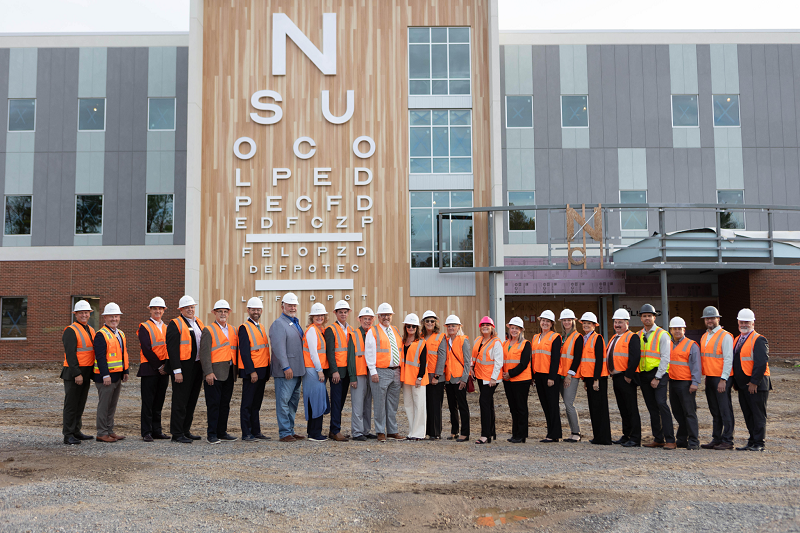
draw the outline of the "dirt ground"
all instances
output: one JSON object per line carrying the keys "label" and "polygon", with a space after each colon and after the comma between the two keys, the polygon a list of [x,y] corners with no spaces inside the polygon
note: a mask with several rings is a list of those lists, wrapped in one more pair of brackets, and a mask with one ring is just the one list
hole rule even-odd
{"label": "dirt ground", "polygon": [[[800,531],[800,369],[787,362],[771,362],[774,389],[768,404],[767,449],[764,453],[674,450],[593,446],[587,442],[543,444],[544,418],[534,390],[529,397],[530,438],[526,444],[507,444],[511,419],[502,389],[495,396],[499,441],[486,446],[448,441],[420,442],[279,443],[277,439],[273,388],[270,381],[261,414],[263,431],[274,440],[256,443],[235,442],[211,446],[204,440],[186,446],[167,442],[144,443],[139,438],[139,380],[125,384],[117,413],[116,430],[129,438],[111,445],[92,441],[71,447],[61,444],[61,410],[64,391],[57,364],[0,366],[0,531],[181,531],[212,528],[224,531],[256,531],[271,528],[317,531],[325,528],[352,531],[397,529],[413,531],[497,528],[510,531],[673,531],[712,529],[770,531]],[[710,440],[711,421],[702,387],[697,396],[702,443]],[[577,402],[584,438],[592,438],[585,393],[580,391]],[[93,434],[97,394],[93,387],[84,417],[84,432]],[[239,436],[238,411],[242,385],[236,384],[229,431]],[[742,445],[748,435],[735,397],[736,445]],[[193,432],[205,436],[205,402],[201,393]],[[473,441],[479,432],[477,393],[469,396]],[[610,391],[612,434],[619,436],[620,423],[615,401]],[[649,436],[649,416],[640,400],[644,434]],[[401,399],[398,420],[401,432],[408,427]],[[297,433],[306,434],[301,406],[297,419]],[[168,429],[170,391],[162,420]],[[342,424],[349,434],[349,400]],[[445,402],[444,435],[449,434],[449,416]]]}

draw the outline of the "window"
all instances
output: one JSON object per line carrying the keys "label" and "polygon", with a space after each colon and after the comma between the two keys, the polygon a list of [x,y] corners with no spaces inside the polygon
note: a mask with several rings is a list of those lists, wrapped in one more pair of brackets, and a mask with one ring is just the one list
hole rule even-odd
{"label": "window", "polygon": [[27,336],[27,298],[23,297],[4,297],[0,299],[0,311],[2,315],[0,322],[0,338],[5,339],[25,339]]}
{"label": "window", "polygon": [[99,325],[100,315],[100,301],[99,297],[81,296],[73,296],[70,311],[70,322],[74,321],[74,316],[71,312],[77,302],[81,300],[86,300],[90,305],[93,311],[90,316],[88,324],[97,331],[100,327]]}
{"label": "window", "polygon": [[409,28],[409,94],[414,95],[470,95],[470,27],[454,28],[437,28]]}
{"label": "window", "polygon": [[[621,230],[647,230],[647,210],[621,209]],[[620,191],[620,204],[643,204],[647,203],[647,191],[640,190],[638,191]]]}
{"label": "window", "polygon": [[36,99],[9,99],[8,107],[9,111],[9,116],[8,131],[35,131],[35,121]]}
{"label": "window", "polygon": [[410,173],[472,173],[471,154],[471,110],[410,110]]}
{"label": "window", "polygon": [[79,100],[79,108],[78,131],[105,131],[105,98],[83,98]]}
{"label": "window", "polygon": [[466,267],[473,267],[473,219],[471,213],[454,214],[442,217],[444,253],[440,254],[438,248],[438,230],[436,217],[439,208],[472,207],[472,191],[439,191],[429,192],[415,191],[410,193],[411,229],[411,268],[438,268],[441,261],[441,266]]}
{"label": "window", "polygon": [[584,95],[562,95],[562,127],[588,127],[588,96]]}
{"label": "window", "polygon": [[672,95],[672,107],[673,127],[699,127],[698,110],[698,106],[697,95]]}
{"label": "window", "polygon": [[[734,211],[726,210],[720,213],[720,227],[724,229],[745,229],[745,218],[744,211]],[[743,190],[718,190],[718,204],[744,204],[743,197]]]}
{"label": "window", "polygon": [[167,194],[165,195],[147,195],[147,222],[146,233],[151,234],[168,234],[173,233],[173,194]]}
{"label": "window", "polygon": [[31,235],[31,212],[32,196],[5,196],[5,220],[4,235]]}
{"label": "window", "polygon": [[714,123],[714,127],[736,127],[740,126],[739,106],[739,95],[713,95]]}
{"label": "window", "polygon": [[153,131],[162,130],[171,131],[175,131],[175,98],[148,98],[148,130]]}
{"label": "window", "polygon": [[532,96],[506,96],[506,128],[533,128],[532,102]]}
{"label": "window", "polygon": [[[535,211],[529,210],[515,210],[509,212],[509,231],[531,231],[535,230]],[[533,191],[525,192],[518,191],[514,192],[508,191],[508,205],[511,206],[535,205],[535,196]]]}
{"label": "window", "polygon": [[76,200],[75,235],[90,234],[102,234],[102,207],[103,195],[77,195]]}

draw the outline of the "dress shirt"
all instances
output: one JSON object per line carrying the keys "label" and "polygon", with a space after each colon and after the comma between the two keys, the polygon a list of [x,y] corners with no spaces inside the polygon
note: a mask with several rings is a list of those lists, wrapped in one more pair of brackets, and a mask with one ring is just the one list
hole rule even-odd
{"label": "dress shirt", "polygon": [[612,375],[615,374],[621,373],[621,371],[614,368],[613,357],[614,348],[620,337],[616,334],[612,339],[610,343],[607,348],[606,357],[607,357],[608,365]]}
{"label": "dress shirt", "polygon": [[[670,359],[671,345],[671,336],[665,331],[661,338],[659,345],[660,362],[655,375],[655,379],[660,379],[667,371]],[[644,340],[646,341],[650,334],[654,332],[658,326],[655,324],[649,329],[644,330]]]}
{"label": "dress shirt", "polygon": [[191,319],[187,319],[192,328],[198,348],[196,356],[195,361],[199,361],[199,349],[200,341],[202,334],[202,332],[199,327],[195,318]]}
{"label": "dress shirt", "polygon": [[347,342],[349,338],[349,331],[347,323],[343,323],[337,320],[337,322],[343,329],[345,333],[345,345],[347,345]]}
{"label": "dress shirt", "polygon": [[[723,369],[721,375],[726,379],[731,373],[733,365],[733,337],[729,335],[725,335],[722,340]],[[706,347],[714,334],[723,327],[718,326],[713,329],[707,331],[708,335],[706,337]]]}
{"label": "dress shirt", "polygon": [[[365,338],[365,359],[370,375],[375,375],[377,372],[376,368],[377,354],[377,339],[375,339],[374,331],[371,327]],[[396,347],[396,340],[391,325],[388,328],[378,323],[378,327],[382,328],[386,333],[390,340],[390,346],[393,340]],[[398,345],[397,350],[398,357],[397,361],[392,361],[391,366],[399,366],[399,347]]]}

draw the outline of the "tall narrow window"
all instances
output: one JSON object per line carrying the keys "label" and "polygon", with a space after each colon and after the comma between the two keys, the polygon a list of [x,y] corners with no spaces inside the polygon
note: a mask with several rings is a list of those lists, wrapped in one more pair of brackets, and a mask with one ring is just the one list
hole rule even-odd
{"label": "tall narrow window", "polygon": [[147,224],[146,233],[151,234],[166,234],[173,233],[173,199],[175,197],[171,194],[163,194],[159,195],[147,195]]}
{"label": "tall narrow window", "polygon": [[75,235],[91,234],[102,234],[102,228],[103,200],[103,195],[77,195],[76,200]]}
{"label": "tall narrow window", "polygon": [[36,107],[36,99],[9,99],[8,104],[9,115],[8,124],[8,132],[23,131],[35,131]]}
{"label": "tall narrow window", "polygon": [[27,297],[4,297],[0,299],[0,311],[2,314],[0,321],[0,338],[5,339],[23,339],[27,338]]}
{"label": "tall narrow window", "polygon": [[[509,212],[509,231],[531,231],[535,230],[535,211],[531,210],[514,210]],[[534,205],[535,192],[531,191],[508,191],[508,206],[515,206]]]}
{"label": "tall narrow window", "polygon": [[424,28],[409,28],[409,94],[414,95],[470,95],[470,28],[422,27]]}
{"label": "tall narrow window", "polygon": [[419,110],[410,110],[410,173],[472,173],[471,144],[471,110]]}
{"label": "tall narrow window", "polygon": [[5,214],[4,235],[31,235],[31,212],[32,196],[5,196]]}
{"label": "tall narrow window", "polygon": [[[621,219],[621,230],[648,230],[647,211],[642,209],[620,209]],[[620,191],[620,204],[647,204],[647,191],[641,190],[633,191]]]}
{"label": "tall narrow window", "polygon": [[148,98],[148,131],[157,131],[162,130],[167,131],[171,131],[175,130],[175,98]]}
{"label": "tall narrow window", "polygon": [[[745,215],[743,210],[727,210],[720,213],[720,226],[724,229],[745,229]],[[723,204],[740,205],[744,203],[743,198],[743,190],[718,190],[718,203]]]}
{"label": "tall narrow window", "polygon": [[79,114],[78,131],[105,131],[105,98],[81,98],[79,101]]}
{"label": "tall narrow window", "polygon": [[472,191],[414,191],[410,193],[411,245],[411,268],[439,268],[439,266],[468,267],[473,266],[473,221],[471,213],[456,214],[444,216],[442,225],[444,249],[441,254],[438,248],[438,228],[436,216],[440,208],[472,207]]}

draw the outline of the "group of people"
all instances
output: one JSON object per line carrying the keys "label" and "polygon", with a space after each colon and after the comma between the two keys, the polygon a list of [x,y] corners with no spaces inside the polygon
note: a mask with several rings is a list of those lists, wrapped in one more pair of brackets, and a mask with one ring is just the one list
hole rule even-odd
{"label": "group of people", "polygon": [[[504,341],[499,338],[492,318],[480,319],[480,335],[470,342],[457,315],[448,315],[443,329],[435,312],[406,315],[400,332],[392,323],[394,312],[388,303],[360,309],[357,326],[350,323],[352,310],[345,299],[335,303],[332,321],[323,303],[312,304],[305,327],[298,319],[298,296],[287,292],[280,301],[281,313],[268,328],[260,323],[264,302],[255,296],[247,302],[247,319],[238,327],[228,323],[231,307],[224,299],[214,303],[214,321],[206,326],[196,315],[197,304],[190,295],[180,298],[178,316],[165,324],[166,303],[158,296],[149,301],[149,319],[139,325],[142,439],[148,443],[161,438],[187,444],[202,438],[190,431],[202,386],[207,409],[207,442],[237,441],[227,428],[236,377],[242,380],[240,418],[242,441],[271,440],[262,433],[259,415],[268,379],[274,380],[279,441],[367,441],[442,439],[442,408],[447,396],[451,425],[448,440],[463,442],[470,440],[470,416],[466,393],[478,384],[481,432],[475,444],[487,444],[496,438],[494,393],[502,381],[512,419],[511,443],[524,443],[528,437],[528,395],[534,383],[548,428],[543,442],[579,442],[582,437],[574,402],[581,379],[587,392],[594,444],[636,447],[643,445],[637,391],[640,387],[650,415],[653,439],[646,447],[700,448],[695,397],[702,376],[706,376],[706,393],[713,421],[712,440],[701,447],[719,450],[732,449],[734,420],[730,390],[736,389],[750,436],[747,445],[736,449],[757,451],[764,450],[767,396],[770,389],[767,339],[755,332],[753,311],[743,308],[737,316],[740,334],[735,338],[720,327],[718,309],[709,306],[702,312],[707,329],[699,345],[685,336],[686,324],[679,316],[671,319],[668,332],[655,325],[656,311],[649,303],[639,311],[644,328],[636,334],[629,330],[630,313],[622,308],[613,313],[615,336],[607,343],[596,330],[599,325],[595,313],[585,312],[580,320],[567,308],[559,316],[561,333],[556,332],[556,315],[547,309],[538,318],[540,331],[527,340],[523,320],[516,316],[508,322]],[[63,413],[63,443],[73,445],[89,439],[110,443],[126,438],[114,431],[114,416],[122,385],[130,377],[127,339],[119,327],[122,313],[117,303],[107,304],[102,315],[103,325],[96,333],[89,324],[92,308],[83,299],[74,305],[74,322],[63,331],[65,399]],[[82,433],[82,416],[92,380],[99,391],[95,437]],[[612,441],[608,401],[608,376],[610,375],[622,422],[622,438]],[[172,396],[169,436],[161,428],[162,410],[171,380]],[[295,432],[295,418],[302,393],[307,429],[305,437]],[[409,432],[401,436],[396,416],[402,389]],[[350,436],[342,431],[342,413],[349,392],[352,405]],[[571,434],[563,439],[558,396],[563,400]],[[328,435],[322,427],[325,414],[330,416]],[[677,434],[673,428],[673,414],[678,423]]]}

